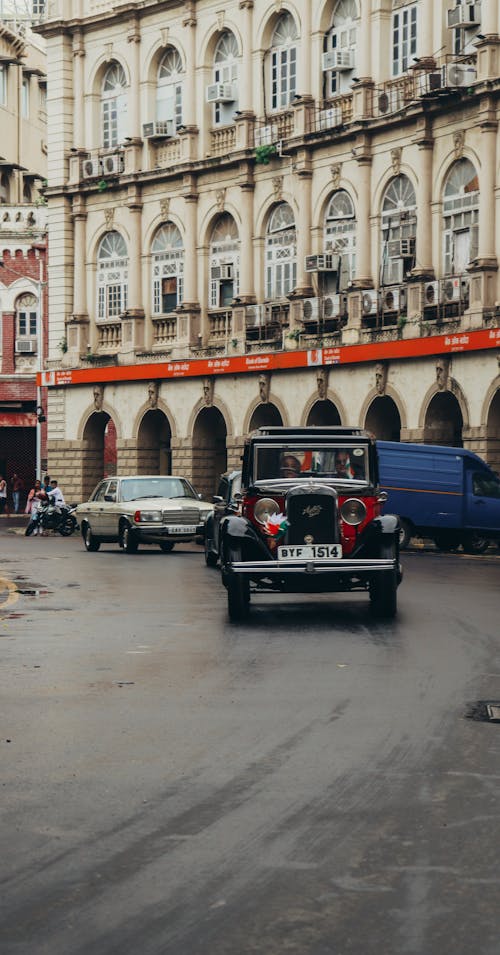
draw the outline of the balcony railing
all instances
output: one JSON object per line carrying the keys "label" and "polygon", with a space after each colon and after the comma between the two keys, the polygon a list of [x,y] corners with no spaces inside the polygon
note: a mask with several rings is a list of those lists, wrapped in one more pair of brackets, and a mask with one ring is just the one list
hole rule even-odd
{"label": "balcony railing", "polygon": [[223,310],[211,311],[209,314],[209,335],[210,341],[228,340],[231,336],[232,328],[232,311],[230,310]]}
{"label": "balcony railing", "polygon": [[117,350],[121,347],[122,339],[122,326],[120,321],[111,323],[102,323],[97,326],[98,338],[98,342],[97,346],[99,351],[108,352]]}
{"label": "balcony railing", "polygon": [[153,319],[153,347],[170,347],[176,342],[178,335],[178,330],[177,315],[172,315]]}
{"label": "balcony railing", "polygon": [[0,233],[42,233],[46,231],[48,218],[47,209],[46,205],[35,206],[32,204],[18,204],[14,205],[6,204],[0,204]]}
{"label": "balcony railing", "polygon": [[234,151],[236,147],[236,127],[231,125],[216,129],[212,129],[210,134],[211,140],[211,154],[215,156],[225,155]]}

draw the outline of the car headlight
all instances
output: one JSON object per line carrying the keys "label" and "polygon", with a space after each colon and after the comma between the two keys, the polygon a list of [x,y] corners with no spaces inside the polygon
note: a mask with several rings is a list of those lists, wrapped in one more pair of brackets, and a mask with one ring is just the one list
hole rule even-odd
{"label": "car headlight", "polygon": [[347,500],[341,505],[340,512],[342,519],[348,524],[353,526],[361,524],[366,516],[367,511],[364,502],[358,499],[352,498]]}
{"label": "car headlight", "polygon": [[264,525],[271,516],[280,512],[280,508],[275,500],[268,498],[261,498],[256,504],[254,508],[254,518],[260,523]]}
{"label": "car headlight", "polygon": [[145,511],[137,510],[134,515],[134,519],[136,523],[145,522],[149,523],[160,522],[162,521],[162,512],[158,511]]}

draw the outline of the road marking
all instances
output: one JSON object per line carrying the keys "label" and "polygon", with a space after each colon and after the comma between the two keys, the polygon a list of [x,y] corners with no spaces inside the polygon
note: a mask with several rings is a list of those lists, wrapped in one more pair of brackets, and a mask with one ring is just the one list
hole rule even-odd
{"label": "road marking", "polygon": [[[19,600],[19,593],[16,584],[9,580],[0,577],[0,610],[4,609],[13,605]],[[5,591],[7,591],[7,595],[6,599],[1,599]]]}

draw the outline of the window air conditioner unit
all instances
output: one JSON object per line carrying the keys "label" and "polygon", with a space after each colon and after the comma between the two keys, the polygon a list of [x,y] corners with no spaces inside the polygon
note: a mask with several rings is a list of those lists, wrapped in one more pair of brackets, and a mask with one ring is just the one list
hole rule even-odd
{"label": "window air conditioner unit", "polygon": [[37,351],[37,343],[36,339],[21,339],[16,339],[15,345],[15,349],[16,353],[21,354],[35,354]]}
{"label": "window air conditioner unit", "polygon": [[144,139],[167,138],[171,138],[175,132],[173,120],[163,120],[143,124],[142,129]]}
{"label": "window air conditioner unit", "polygon": [[278,125],[272,124],[255,129],[254,134],[254,140],[255,146],[270,145],[277,144],[279,137]]}
{"label": "window air conditioner unit", "polygon": [[96,178],[102,175],[102,163],[100,159],[85,159],[82,164],[82,177],[85,179]]}
{"label": "window air conditioner unit", "polygon": [[378,294],[376,290],[370,289],[361,292],[362,309],[362,313],[364,316],[378,314]]}
{"label": "window air conditioner unit", "polygon": [[211,276],[212,280],[223,281],[231,280],[233,277],[233,264],[232,263],[212,267],[211,272]]}
{"label": "window air conditioner unit", "polygon": [[425,284],[424,293],[424,299],[423,304],[424,308],[426,307],[437,306],[439,299],[439,281],[433,281]]}
{"label": "window air conditioner unit", "polygon": [[325,296],[323,300],[323,315],[324,319],[328,319],[346,316],[348,309],[348,299],[347,294],[333,294],[335,295]]}
{"label": "window air conditioner unit", "polygon": [[317,321],[319,317],[319,300],[316,298],[312,298],[310,299],[304,299],[302,305],[303,305],[302,318],[304,322],[310,322]]}
{"label": "window air conditioner unit", "polygon": [[323,71],[335,71],[350,70],[354,68],[354,51],[349,49],[345,50],[332,50],[322,54],[322,67]]}
{"label": "window air conditioner unit", "polygon": [[442,280],[440,284],[440,298],[442,303],[446,304],[460,301],[461,297],[461,279],[457,277],[450,277]]}
{"label": "window air conditioner unit", "polygon": [[481,21],[478,3],[463,3],[463,4],[447,11],[447,22],[448,28],[460,28],[469,29],[480,25]]}
{"label": "window air conditioner unit", "polygon": [[384,289],[382,295],[382,307],[384,312],[398,312],[406,310],[406,287],[393,287]]}
{"label": "window air conditioner unit", "polygon": [[421,73],[416,76],[417,84],[417,96],[422,97],[433,93],[442,89],[443,85],[443,77],[441,71],[430,71],[432,72]]}
{"label": "window air conditioner unit", "polygon": [[450,63],[443,67],[443,86],[447,88],[462,88],[467,87],[477,79],[477,72],[475,68],[462,63]]}
{"label": "window air conditioner unit", "polygon": [[320,111],[318,117],[318,126],[319,130],[325,130],[334,128],[342,125],[343,121],[342,116],[342,111],[340,106],[335,106]]}
{"label": "window air conditioner unit", "polygon": [[234,102],[236,98],[235,89],[234,85],[230,83],[216,83],[207,86],[206,94],[207,102],[210,103],[227,103]]}
{"label": "window air conditioner unit", "polygon": [[332,253],[322,253],[324,254],[306,256],[305,261],[305,271],[310,272],[338,272],[339,256]]}
{"label": "window air conditioner unit", "polygon": [[101,159],[102,171],[103,175],[115,175],[123,172],[124,166],[123,155],[116,153],[111,155],[105,156]]}

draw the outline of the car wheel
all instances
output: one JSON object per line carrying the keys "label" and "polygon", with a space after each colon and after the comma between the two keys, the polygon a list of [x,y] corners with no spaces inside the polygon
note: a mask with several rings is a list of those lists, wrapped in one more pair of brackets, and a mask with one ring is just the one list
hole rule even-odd
{"label": "car wheel", "polygon": [[465,536],[463,543],[463,549],[466,554],[482,554],[487,550],[490,544],[490,540],[477,532],[472,532]]}
{"label": "car wheel", "polygon": [[85,549],[89,552],[97,552],[100,547],[100,541],[92,534],[91,530],[90,525],[85,525],[82,531]]}
{"label": "car wheel", "polygon": [[399,540],[399,545],[400,549],[405,549],[409,546],[411,539],[413,535],[412,531],[412,527],[408,521],[404,519],[400,519]]}
{"label": "car wheel", "polygon": [[164,553],[169,553],[173,550],[175,545],[174,542],[164,541],[166,542],[162,542],[159,544],[160,550]]}
{"label": "car wheel", "polygon": [[234,622],[242,620],[248,617],[250,601],[249,582],[241,575],[237,574],[231,576],[228,580],[227,584],[228,606],[228,613],[230,620]]}
{"label": "car wheel", "polygon": [[138,547],[138,543],[134,535],[131,527],[127,523],[122,527],[121,536],[121,545],[125,554],[133,554],[137,553]]}
{"label": "car wheel", "polygon": [[[397,610],[397,571],[395,569],[388,571],[383,571],[375,575],[369,587],[371,609],[372,613],[379,619],[392,619],[396,616]],[[391,544],[383,544],[381,548],[380,558],[396,560],[396,550],[395,545],[392,541]]]}
{"label": "car wheel", "polygon": [[457,549],[459,545],[459,540],[451,533],[442,532],[434,535],[434,542],[437,548],[445,552],[450,552]]}

